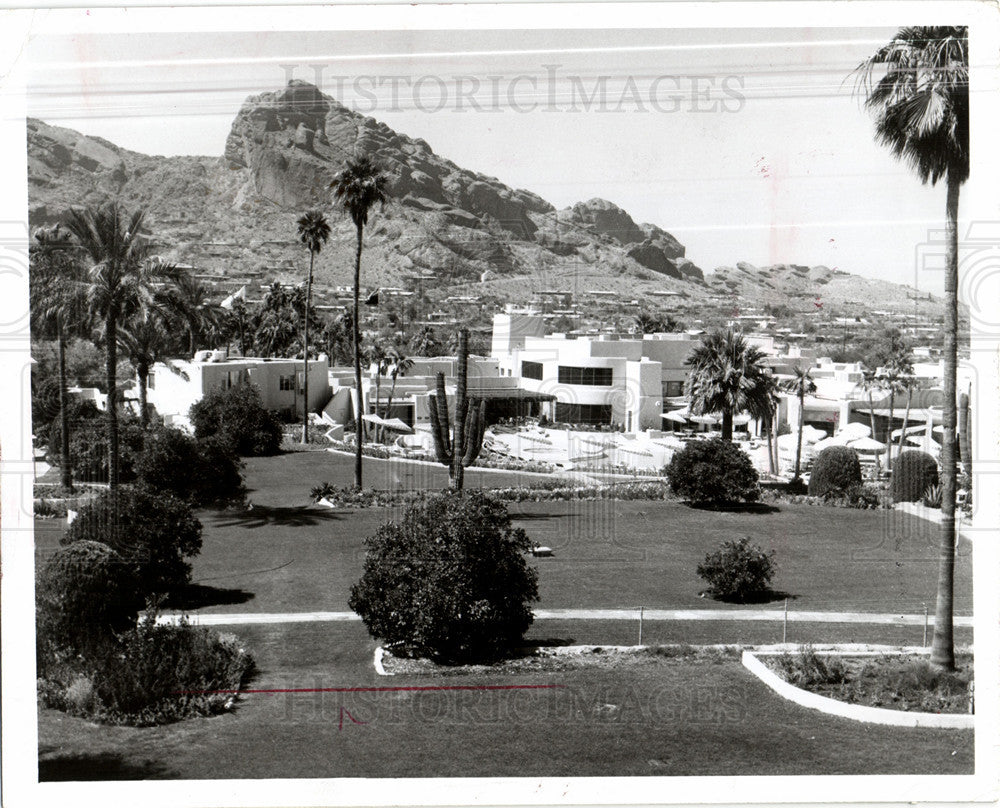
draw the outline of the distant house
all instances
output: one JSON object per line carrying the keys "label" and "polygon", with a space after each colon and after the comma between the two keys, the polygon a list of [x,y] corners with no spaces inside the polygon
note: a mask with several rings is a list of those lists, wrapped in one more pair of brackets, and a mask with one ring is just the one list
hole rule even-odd
{"label": "distant house", "polygon": [[[159,362],[151,369],[148,381],[148,401],[169,425],[187,426],[190,407],[214,389],[226,389],[242,384],[250,384],[258,388],[265,408],[288,417],[301,416],[304,380],[303,360],[280,358],[227,357],[225,351],[198,351],[191,361],[175,361],[168,365]],[[309,411],[318,412],[332,397],[326,357],[309,361]]]}

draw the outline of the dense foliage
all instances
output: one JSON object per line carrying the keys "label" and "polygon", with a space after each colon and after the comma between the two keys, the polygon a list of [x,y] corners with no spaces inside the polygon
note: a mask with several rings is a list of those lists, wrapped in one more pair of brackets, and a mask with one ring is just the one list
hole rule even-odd
{"label": "dense foliage", "polygon": [[924,452],[916,450],[908,450],[901,453],[895,460],[892,467],[891,484],[891,494],[894,502],[919,502],[931,487],[939,483],[938,465],[932,456]]}
{"label": "dense foliage", "polygon": [[766,553],[746,537],[737,541],[731,540],[724,543],[715,551],[707,555],[697,568],[697,574],[709,583],[713,595],[718,599],[743,603],[758,599],[767,592],[774,573],[773,553]]}
{"label": "dense foliage", "polygon": [[513,527],[505,506],[481,492],[437,494],[409,507],[401,521],[384,523],[366,542],[367,552],[362,578],[352,587],[348,605],[361,616],[372,635],[397,646],[405,652],[453,662],[499,658],[519,642],[533,620],[530,603],[538,599],[537,574],[524,558],[531,545],[523,529]]}
{"label": "dense foliage", "polygon": [[241,456],[273,455],[278,452],[282,438],[282,427],[280,419],[264,407],[259,391],[252,384],[241,384],[228,389],[215,389],[208,393],[198,402],[191,407],[190,416],[197,439],[217,438],[225,447]]}
{"label": "dense foliage", "polygon": [[715,503],[755,502],[760,497],[759,477],[749,458],[739,447],[725,439],[714,438],[691,442],[674,454],[666,469],[671,488],[676,495],[696,504]]}
{"label": "dense foliage", "polygon": [[36,614],[40,670],[56,654],[62,651],[90,656],[115,632],[123,631],[135,624],[137,612],[142,605],[136,580],[122,558],[108,546],[94,541],[82,540],[57,550],[36,574]]}
{"label": "dense foliage", "polygon": [[820,452],[814,461],[809,483],[808,493],[813,496],[825,496],[832,492],[842,492],[862,484],[862,478],[860,464],[856,451],[846,446],[830,446]]}
{"label": "dense foliage", "polygon": [[91,504],[82,509],[61,540],[63,546],[82,541],[100,542],[114,549],[123,561],[123,569],[134,575],[143,596],[162,595],[189,581],[190,567],[186,559],[200,553],[202,525],[194,516],[188,503],[166,492],[155,492],[143,487],[123,486],[113,491],[107,491]]}
{"label": "dense foliage", "polygon": [[215,436],[200,441],[176,428],[160,428],[148,436],[142,453],[136,461],[136,472],[139,483],[149,489],[170,493],[197,506],[236,500],[242,497],[243,488],[239,458]]}
{"label": "dense foliage", "polygon": [[[107,482],[109,478],[107,424],[106,417],[92,406],[84,403],[75,410],[76,416],[70,423],[70,459],[74,478],[81,482]],[[144,446],[145,432],[139,420],[130,414],[119,417],[118,429],[119,451],[119,478],[122,483],[134,482],[136,461]],[[58,417],[49,429],[49,449],[47,459],[54,464],[58,464],[61,428]]]}

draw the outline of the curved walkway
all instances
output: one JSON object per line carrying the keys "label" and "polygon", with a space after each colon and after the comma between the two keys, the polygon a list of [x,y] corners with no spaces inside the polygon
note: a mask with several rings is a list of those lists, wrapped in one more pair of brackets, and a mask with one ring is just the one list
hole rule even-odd
{"label": "curved walkway", "polygon": [[[929,627],[934,625],[933,615],[852,612],[796,611],[785,614],[783,610],[747,609],[642,609],[641,614],[643,621],[725,621],[748,622],[781,622],[786,619],[791,623],[849,623],[875,625],[919,626],[926,621]],[[188,614],[187,619],[194,625],[211,626],[322,622],[361,621],[356,613],[348,611],[328,612],[271,613]],[[539,609],[534,612],[535,620],[604,620],[635,621],[640,618],[640,609]],[[973,616],[954,616],[955,627],[973,627]],[[168,614],[158,617],[158,624],[175,623],[181,618],[181,614]]]}

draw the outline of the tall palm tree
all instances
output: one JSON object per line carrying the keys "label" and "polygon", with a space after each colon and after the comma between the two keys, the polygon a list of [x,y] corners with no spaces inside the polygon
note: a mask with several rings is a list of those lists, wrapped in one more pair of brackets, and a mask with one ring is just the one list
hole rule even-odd
{"label": "tall palm tree", "polygon": [[198,344],[198,338],[211,330],[220,318],[218,309],[209,302],[212,290],[188,271],[172,266],[170,271],[167,275],[169,283],[163,294],[164,301],[171,314],[182,324],[187,333],[189,358],[193,356]]}
{"label": "tall palm tree", "polygon": [[389,369],[389,373],[392,383],[388,394],[386,410],[387,417],[391,417],[391,408],[396,389],[398,376],[405,376],[414,365],[413,360],[405,356],[398,349],[394,348],[390,352],[390,358],[391,364]]}
{"label": "tall palm tree", "polygon": [[873,396],[877,390],[880,394],[882,390],[882,380],[880,375],[874,369],[864,369],[862,373],[861,389],[866,393],[869,407],[871,439],[877,439],[874,410],[874,405]]}
{"label": "tall palm tree", "polygon": [[303,419],[302,442],[307,444],[309,436],[308,413],[308,403],[309,311],[311,307],[311,293],[315,258],[329,238],[331,230],[326,218],[321,212],[314,210],[306,213],[298,219],[297,226],[300,239],[310,252],[310,263],[307,281],[303,319]]}
{"label": "tall palm tree", "polygon": [[117,379],[118,324],[151,300],[151,274],[147,260],[149,252],[148,241],[142,236],[145,214],[142,208],[129,213],[118,202],[110,202],[95,208],[73,209],[68,213],[67,226],[93,263],[88,273],[84,291],[89,307],[95,316],[103,320],[107,398],[106,410],[109,456],[109,488],[118,487],[120,462],[118,454]]}
{"label": "tall palm tree", "polygon": [[351,219],[355,226],[357,240],[354,272],[353,301],[353,333],[355,378],[357,398],[356,421],[355,485],[360,489],[362,485],[362,449],[363,437],[362,414],[362,396],[359,299],[360,291],[360,272],[363,243],[363,232],[371,210],[377,204],[384,206],[388,196],[387,185],[388,177],[368,155],[351,158],[331,184],[335,198]]}
{"label": "tall palm tree", "polygon": [[762,413],[767,410],[772,389],[769,382],[770,374],[763,362],[765,355],[760,349],[749,344],[743,334],[728,328],[711,331],[686,359],[685,364],[692,369],[685,383],[685,393],[691,400],[691,411],[697,415],[722,413],[722,438],[732,440],[734,416],[743,411]]}
{"label": "tall palm tree", "polygon": [[[375,342],[366,353],[366,359],[375,370],[375,399],[374,412],[376,416],[380,415],[381,382],[389,369],[391,357],[381,343]],[[376,441],[381,440],[381,431],[376,423],[374,431]]]}
{"label": "tall palm tree", "polygon": [[913,168],[923,184],[946,181],[946,227],[943,432],[941,456],[942,510],[939,569],[931,663],[938,667],[954,668],[953,603],[955,548],[956,438],[957,405],[958,261],[957,224],[960,188],[970,175],[969,148],[968,31],[963,26],[902,27],[896,35],[857,68],[858,86],[865,94],[865,104],[875,118],[876,140]]}
{"label": "tall palm tree", "polygon": [[814,393],[816,389],[816,385],[811,376],[809,370],[797,365],[792,370],[792,377],[783,386],[785,390],[793,394],[798,398],[799,404],[798,428],[795,465],[793,480],[798,481],[800,477],[802,442],[804,426],[804,402],[805,396]]}
{"label": "tall palm tree", "polygon": [[57,346],[58,376],[58,395],[61,438],[59,449],[61,486],[67,491],[73,491],[70,451],[66,358],[66,337],[78,327],[86,327],[86,314],[81,297],[83,279],[82,266],[73,254],[76,249],[69,232],[56,225],[50,229],[38,228],[29,247],[32,327],[42,331],[54,332]]}

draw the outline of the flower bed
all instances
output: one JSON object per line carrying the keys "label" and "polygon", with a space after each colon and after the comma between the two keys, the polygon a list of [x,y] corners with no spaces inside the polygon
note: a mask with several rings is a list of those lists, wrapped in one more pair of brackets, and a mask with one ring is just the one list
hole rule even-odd
{"label": "flower bed", "polygon": [[948,713],[959,714],[972,712],[973,671],[971,655],[961,655],[956,658],[957,671],[943,671],[932,668],[926,657],[911,655],[883,655],[872,657],[857,657],[834,655],[822,655],[807,647],[796,654],[784,654],[760,657],[767,667],[790,684],[810,692],[850,704],[924,713]]}

